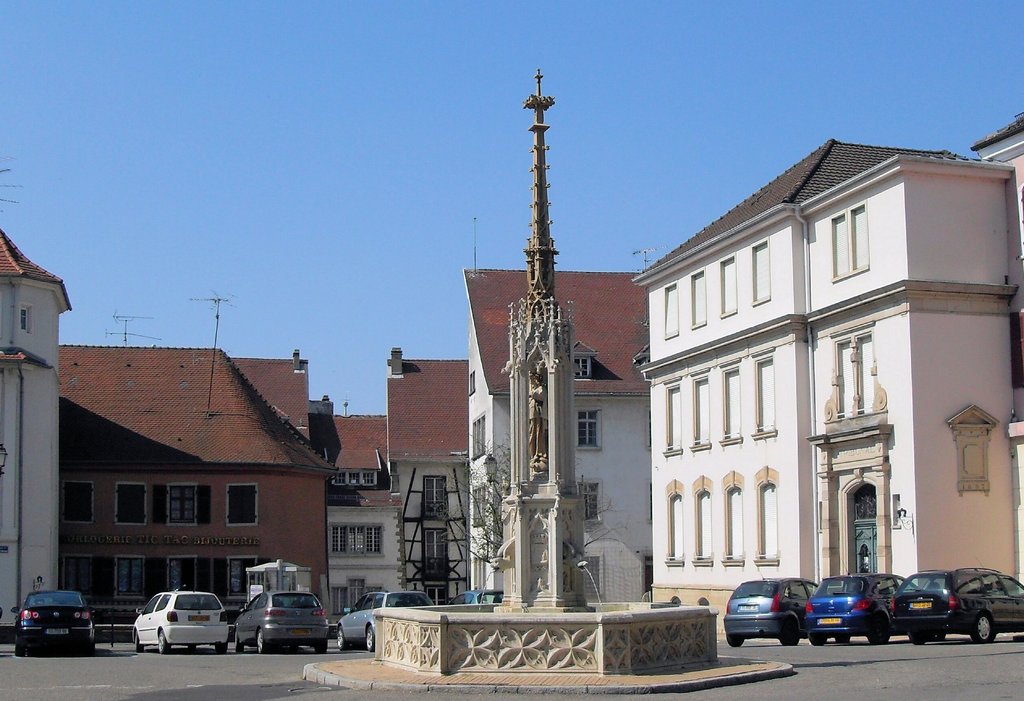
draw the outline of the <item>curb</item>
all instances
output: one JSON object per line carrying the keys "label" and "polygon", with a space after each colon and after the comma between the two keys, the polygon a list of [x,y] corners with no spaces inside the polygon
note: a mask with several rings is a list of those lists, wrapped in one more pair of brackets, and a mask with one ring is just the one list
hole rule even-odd
{"label": "curb", "polygon": [[[797,674],[791,664],[762,662],[763,669],[708,676],[696,676],[691,679],[677,679],[660,683],[640,684],[633,683],[590,685],[573,684],[573,675],[566,674],[566,684],[550,685],[521,685],[496,682],[459,684],[455,683],[437,684],[425,679],[422,683],[411,683],[380,679],[376,680],[357,679],[321,669],[319,663],[307,664],[303,670],[303,678],[308,681],[327,686],[336,686],[359,690],[414,692],[472,693],[553,694],[645,694],[690,692],[757,682],[787,677]],[[387,668],[383,668],[381,676],[385,676]]]}

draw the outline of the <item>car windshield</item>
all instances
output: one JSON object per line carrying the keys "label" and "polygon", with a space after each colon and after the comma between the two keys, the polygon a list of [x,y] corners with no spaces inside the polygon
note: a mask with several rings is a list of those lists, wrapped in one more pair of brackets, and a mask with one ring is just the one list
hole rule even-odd
{"label": "car windshield", "polygon": [[499,592],[484,592],[481,596],[481,602],[485,604],[489,604],[502,603],[503,599],[503,593]]}
{"label": "car windshield", "polygon": [[836,577],[823,580],[815,593],[815,596],[830,596],[853,595],[864,593],[866,581],[859,577]]}
{"label": "car windshield", "polygon": [[733,598],[770,597],[774,596],[778,586],[777,582],[763,580],[761,581],[752,581],[741,584],[734,592]]}
{"label": "car windshield", "polygon": [[315,609],[320,607],[320,603],[313,594],[303,593],[279,593],[272,596],[272,605],[276,607],[306,609]]}
{"label": "car windshield", "polygon": [[178,610],[214,610],[222,608],[216,596],[209,594],[186,594],[178,596],[173,607]]}
{"label": "car windshield", "polygon": [[29,594],[26,598],[25,608],[52,606],[60,606],[85,608],[85,603],[80,593],[72,591],[54,591]]}
{"label": "car windshield", "polygon": [[944,594],[948,593],[946,582],[946,578],[944,574],[940,573],[938,574],[920,574],[912,576],[905,581],[901,588],[900,593],[905,594],[921,593]]}
{"label": "car windshield", "polygon": [[392,593],[387,595],[385,607],[402,607],[431,606],[432,602],[426,594],[418,592],[405,592],[401,593]]}

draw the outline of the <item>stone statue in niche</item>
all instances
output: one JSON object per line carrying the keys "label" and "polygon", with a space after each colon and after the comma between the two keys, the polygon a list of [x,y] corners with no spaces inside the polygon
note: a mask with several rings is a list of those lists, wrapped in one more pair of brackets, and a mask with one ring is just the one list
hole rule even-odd
{"label": "stone statue in niche", "polygon": [[548,464],[547,446],[548,440],[547,421],[545,413],[546,393],[545,368],[543,362],[539,361],[530,369],[529,378],[529,438],[530,466],[533,473],[546,472]]}

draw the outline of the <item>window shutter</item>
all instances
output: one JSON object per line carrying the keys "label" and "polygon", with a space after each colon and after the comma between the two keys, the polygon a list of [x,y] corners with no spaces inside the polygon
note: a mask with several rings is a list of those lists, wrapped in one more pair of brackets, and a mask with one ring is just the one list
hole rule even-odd
{"label": "window shutter", "polygon": [[665,337],[677,335],[679,331],[679,321],[678,288],[674,284],[665,289]]}
{"label": "window shutter", "polygon": [[706,323],[706,289],[704,275],[699,274],[692,277],[692,325],[698,326]]}
{"label": "window shutter", "polygon": [[735,259],[731,259],[722,263],[721,269],[722,277],[722,314],[734,312],[737,308],[736,291],[736,278]]}
{"label": "window shutter", "polygon": [[698,443],[708,443],[710,434],[709,427],[710,422],[709,389],[708,381],[702,381],[697,385],[698,391],[697,397],[698,411]]}
{"label": "window shutter", "polygon": [[772,362],[768,361],[757,364],[758,382],[759,419],[760,423],[758,429],[762,431],[770,431],[775,429],[775,405],[774,382],[774,370]]}
{"label": "window shutter", "polygon": [[835,276],[842,275],[850,271],[850,258],[849,239],[847,221],[845,214],[832,219],[833,229],[833,239]]}
{"label": "window shutter", "polygon": [[196,522],[199,524],[209,524],[211,516],[211,489],[209,485],[198,485],[196,488]]}
{"label": "window shutter", "polygon": [[852,350],[850,342],[840,344],[841,388],[840,387],[841,396],[841,405],[844,416],[853,416],[855,408],[853,401],[856,388],[855,383],[855,379],[852,361]]}
{"label": "window shutter", "polygon": [[777,520],[777,489],[775,485],[768,484],[761,488],[763,524],[763,556],[770,559],[778,557]]}
{"label": "window shutter", "polygon": [[167,589],[167,560],[161,557],[151,557],[145,559],[144,570],[144,589],[143,593],[147,596],[151,596]]}
{"label": "window shutter", "polygon": [[874,381],[871,375],[871,370],[874,364],[874,356],[872,336],[862,336],[859,340],[863,385],[861,390],[862,400],[862,408],[864,412],[871,412],[874,402]]}
{"label": "window shutter", "polygon": [[228,563],[226,559],[219,558],[212,561],[212,586],[211,591],[219,597],[226,597],[228,594]]}
{"label": "window shutter", "polygon": [[682,497],[677,495],[673,497],[671,506],[672,520],[673,518],[672,528],[673,540],[672,557],[679,559],[684,558],[684,526],[683,501]]}
{"label": "window shutter", "polygon": [[869,262],[868,233],[866,218],[866,209],[862,206],[852,211],[852,217],[854,248],[854,253],[853,268],[858,270],[867,267]]}
{"label": "window shutter", "polygon": [[710,494],[706,491],[701,493],[698,504],[700,521],[700,551],[699,555],[704,558],[711,557],[713,553],[711,501]]}
{"label": "window shutter", "polygon": [[158,484],[153,485],[152,507],[153,518],[152,520],[154,524],[164,524],[167,520],[167,486]]}
{"label": "window shutter", "polygon": [[731,437],[740,436],[740,378],[738,370],[726,374],[727,408],[727,435]]}
{"label": "window shutter", "polygon": [[204,591],[211,591],[211,558],[197,558],[195,562],[195,588]]}
{"label": "window shutter", "polygon": [[761,301],[770,298],[770,264],[768,243],[757,246],[753,249],[754,261],[754,297],[755,301]]}
{"label": "window shutter", "polygon": [[729,493],[730,521],[730,557],[737,558],[743,556],[743,530],[742,507],[742,491],[739,489],[734,489]]}

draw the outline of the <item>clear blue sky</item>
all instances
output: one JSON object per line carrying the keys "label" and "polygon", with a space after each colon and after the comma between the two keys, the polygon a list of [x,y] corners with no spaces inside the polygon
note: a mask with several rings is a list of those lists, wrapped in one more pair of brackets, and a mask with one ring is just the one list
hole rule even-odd
{"label": "clear blue sky", "polygon": [[467,309],[461,270],[473,266],[474,217],[479,267],[521,268],[529,230],[531,114],[521,108],[540,67],[557,105],[547,114],[553,230],[562,270],[637,270],[643,263],[632,251],[655,246],[661,256],[828,139],[970,153],[970,144],[1024,112],[1019,75],[1019,4],[1007,2],[814,3],[576,2],[35,2],[0,4],[0,168],[0,198],[0,225],[32,260],[65,279],[74,309],[61,319],[62,343],[121,344],[113,314],[154,317],[129,324],[137,345],[208,346],[213,338],[213,309],[193,297],[232,296],[221,312],[220,346],[238,357],[289,357],[294,347],[310,360],[310,393],[350,401],[349,413],[384,412],[386,358],[393,345],[412,358],[464,358],[467,353]]}

